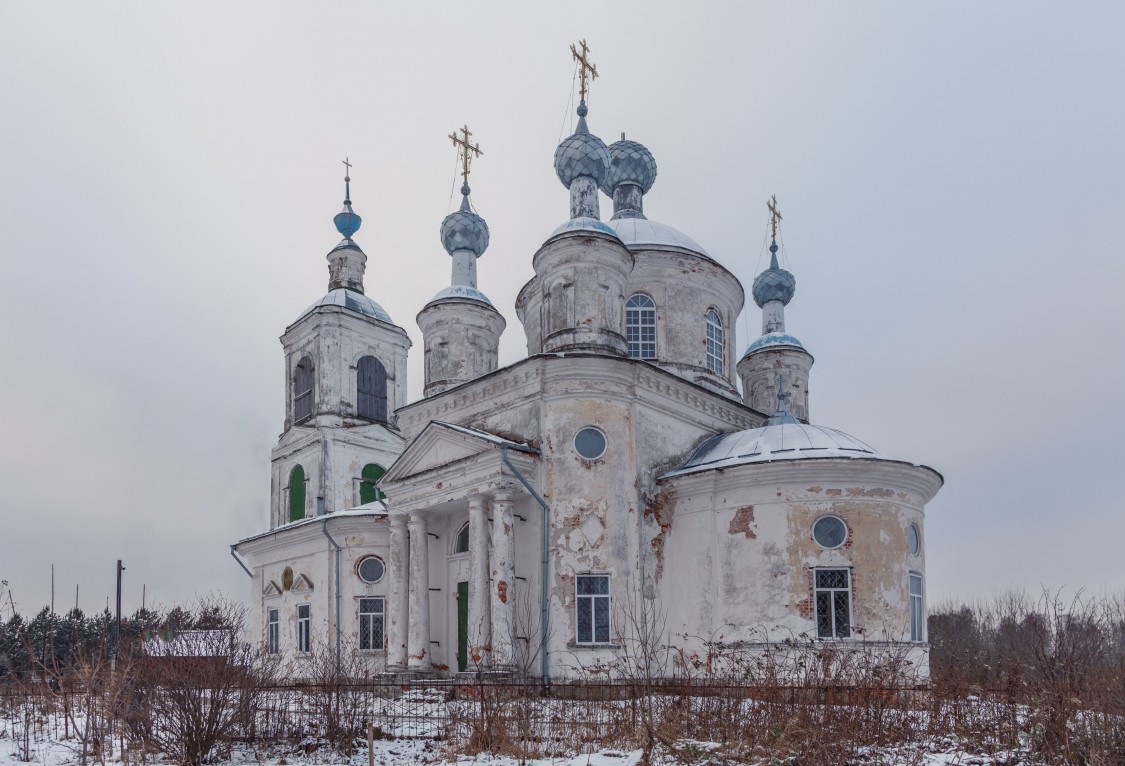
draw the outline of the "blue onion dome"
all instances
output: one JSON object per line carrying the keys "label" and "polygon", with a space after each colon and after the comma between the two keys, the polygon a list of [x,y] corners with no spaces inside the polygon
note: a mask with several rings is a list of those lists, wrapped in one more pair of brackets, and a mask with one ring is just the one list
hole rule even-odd
{"label": "blue onion dome", "polygon": [[759,274],[753,281],[752,294],[756,304],[760,307],[764,307],[766,303],[773,301],[779,301],[786,306],[794,296],[796,283],[794,275],[788,271],[780,268],[776,257],[777,245],[775,241],[770,245],[771,257],[771,267]]}
{"label": "blue onion dome", "polygon": [[459,250],[469,250],[479,258],[489,245],[489,229],[485,220],[472,211],[469,202],[469,188],[466,183],[461,190],[463,197],[459,210],[446,216],[440,227],[440,235],[443,246],[450,255]]}
{"label": "blue onion dome", "polygon": [[591,178],[600,187],[603,183],[610,168],[610,153],[603,141],[589,132],[585,119],[588,109],[583,101],[578,108],[579,121],[576,132],[559,144],[556,150],[554,160],[555,169],[558,177],[565,187],[570,188],[571,183],[576,179],[583,176]]}
{"label": "blue onion dome", "polygon": [[345,178],[346,188],[346,192],[343,210],[335,216],[333,220],[338,232],[346,239],[349,239],[360,229],[362,221],[361,217],[352,210],[350,195],[350,178]]}
{"label": "blue onion dome", "polygon": [[657,173],[657,165],[651,152],[643,145],[637,142],[623,139],[609,146],[610,160],[609,170],[601,186],[601,190],[609,196],[613,196],[614,191],[620,184],[629,183],[640,187],[643,193],[648,193],[655,181]]}

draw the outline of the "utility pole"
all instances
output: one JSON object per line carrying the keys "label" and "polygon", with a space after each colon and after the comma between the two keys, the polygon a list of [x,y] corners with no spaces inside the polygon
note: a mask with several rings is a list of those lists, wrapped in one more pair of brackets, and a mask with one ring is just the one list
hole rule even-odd
{"label": "utility pole", "polygon": [[119,654],[119,649],[121,625],[122,580],[122,573],[125,568],[122,564],[122,560],[118,559],[116,565],[116,620],[115,631],[114,654],[115,665]]}

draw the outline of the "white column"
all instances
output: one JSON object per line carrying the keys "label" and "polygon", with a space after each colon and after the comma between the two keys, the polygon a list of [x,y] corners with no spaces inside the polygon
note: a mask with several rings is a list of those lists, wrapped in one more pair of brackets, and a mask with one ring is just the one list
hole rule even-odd
{"label": "white column", "polygon": [[401,672],[407,668],[407,632],[408,620],[407,585],[409,581],[409,539],[405,514],[389,516],[390,542],[387,571],[388,583],[387,626],[387,670]]}
{"label": "white column", "polygon": [[493,664],[497,667],[512,667],[515,663],[514,641],[515,635],[514,612],[515,587],[514,568],[514,529],[511,496],[508,492],[496,492],[493,497],[493,526],[492,607],[492,632]]}
{"label": "white column", "polygon": [[410,513],[409,528],[409,611],[408,654],[407,663],[410,670],[427,671],[431,670],[428,559],[427,550],[428,544],[425,518],[418,512]]}
{"label": "white column", "polygon": [[482,494],[469,497],[469,535],[468,656],[470,666],[485,667],[491,665],[491,618],[489,604],[489,576],[487,500]]}

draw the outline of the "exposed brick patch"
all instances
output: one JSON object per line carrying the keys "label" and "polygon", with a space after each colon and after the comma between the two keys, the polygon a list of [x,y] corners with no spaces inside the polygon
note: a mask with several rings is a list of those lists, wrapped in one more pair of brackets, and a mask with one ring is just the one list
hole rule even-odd
{"label": "exposed brick patch", "polygon": [[730,535],[744,534],[747,539],[756,539],[756,534],[753,529],[755,519],[753,506],[746,506],[738,510],[734,515],[731,520],[728,531]]}
{"label": "exposed brick patch", "polygon": [[508,583],[501,579],[497,584],[498,597],[501,602],[507,604],[507,599]]}

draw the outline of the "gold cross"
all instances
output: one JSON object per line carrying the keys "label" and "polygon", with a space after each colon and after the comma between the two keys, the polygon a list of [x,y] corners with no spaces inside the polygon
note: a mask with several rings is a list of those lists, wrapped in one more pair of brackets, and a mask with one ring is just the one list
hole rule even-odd
{"label": "gold cross", "polygon": [[599,76],[596,67],[588,58],[589,49],[585,40],[581,40],[579,44],[582,50],[580,55],[574,43],[570,46],[573,58],[580,63],[580,100],[585,101],[588,90],[587,75],[591,81]]}
{"label": "gold cross", "polygon": [[778,222],[779,223],[782,219],[779,208],[777,204],[776,195],[773,195],[767,203],[767,207],[770,213],[770,222],[772,239],[776,240]]}
{"label": "gold cross", "polygon": [[347,157],[342,161],[345,165],[347,169],[346,170],[346,175],[345,180],[350,182],[350,169],[352,165]]}
{"label": "gold cross", "polygon": [[458,152],[462,162],[462,171],[463,179],[466,184],[470,171],[471,160],[473,155],[480,157],[483,153],[480,149],[478,144],[474,145],[469,142],[469,138],[472,134],[466,126],[460,129],[462,136],[458,136],[456,130],[448,136],[456,147],[458,147]]}

